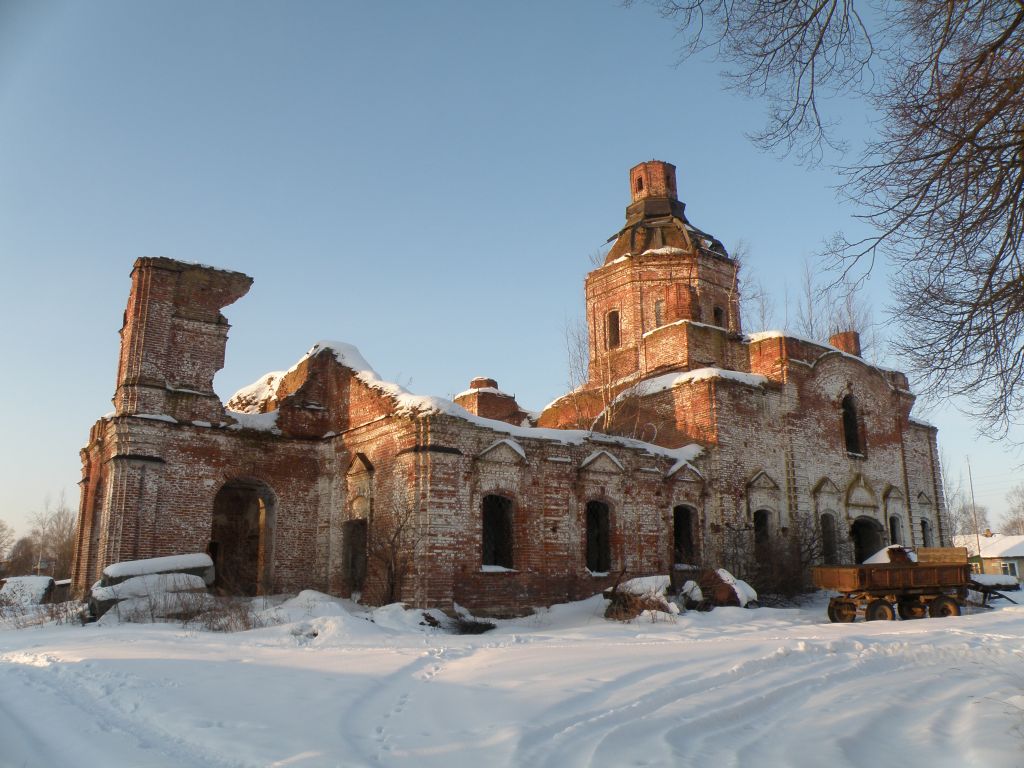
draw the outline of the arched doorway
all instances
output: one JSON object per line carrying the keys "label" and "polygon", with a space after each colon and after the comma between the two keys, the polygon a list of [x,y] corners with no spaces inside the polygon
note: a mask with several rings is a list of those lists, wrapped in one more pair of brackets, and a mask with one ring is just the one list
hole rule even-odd
{"label": "arched doorway", "polygon": [[209,551],[215,566],[215,588],[224,593],[239,595],[265,594],[270,591],[272,581],[273,545],[276,511],[276,498],[269,486],[259,481],[237,479],[227,482],[215,496]]}
{"label": "arched doorway", "polygon": [[696,553],[694,543],[694,528],[696,513],[691,507],[681,505],[675,507],[673,511],[673,564],[694,564],[696,560]]}
{"label": "arched doorway", "polygon": [[884,528],[882,524],[872,518],[862,516],[856,519],[850,529],[850,535],[854,545],[854,554],[856,563],[861,563],[884,547]]}

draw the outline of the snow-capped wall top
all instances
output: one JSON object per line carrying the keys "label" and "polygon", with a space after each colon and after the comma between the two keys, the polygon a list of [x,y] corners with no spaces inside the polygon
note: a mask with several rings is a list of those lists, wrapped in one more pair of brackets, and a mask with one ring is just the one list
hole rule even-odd
{"label": "snow-capped wall top", "polygon": [[761,375],[711,367],[706,367],[683,372],[672,372],[643,380],[622,392],[616,397],[615,403],[629,397],[649,395],[669,390],[681,384],[712,379],[725,379],[739,382],[752,387],[761,387],[769,381],[767,377]]}
{"label": "snow-capped wall top", "polygon": [[264,375],[254,383],[240,389],[227,401],[226,406],[229,410],[240,413],[253,414],[261,413],[265,408],[261,407],[263,403],[277,403],[277,392],[281,382],[285,375],[284,371],[275,371]]}
{"label": "snow-capped wall top", "polygon": [[[441,414],[457,418],[480,427],[516,438],[547,440],[567,445],[581,445],[587,443],[615,445],[675,460],[667,474],[671,475],[687,465],[699,476],[699,472],[689,464],[704,450],[696,443],[673,450],[634,439],[581,430],[567,430],[515,425],[474,415],[454,402],[438,397],[415,395],[396,383],[384,381],[354,346],[343,341],[318,341],[301,360],[286,373],[293,371],[304,360],[322,353],[333,354],[338,363],[350,369],[363,384],[393,399],[396,403],[396,413],[400,415],[418,415]],[[275,416],[276,412],[264,414],[234,414],[242,427],[251,428],[277,429],[270,417]]]}

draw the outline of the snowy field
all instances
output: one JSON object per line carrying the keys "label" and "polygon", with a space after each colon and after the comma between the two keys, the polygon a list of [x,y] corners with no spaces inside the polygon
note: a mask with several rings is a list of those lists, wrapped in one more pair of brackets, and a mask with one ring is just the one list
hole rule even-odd
{"label": "snowy field", "polygon": [[279,625],[235,634],[190,631],[178,625],[49,626],[0,631],[0,765],[6,766],[241,766],[553,766],[726,766],[1003,767],[1024,767],[1024,607],[1011,606],[957,618],[829,625],[822,602],[800,609],[717,609],[656,622],[612,623],[601,618],[604,604],[600,597],[505,623],[483,636],[453,636],[417,624],[419,615],[393,606],[373,612],[374,622],[349,603],[306,592],[276,609]]}

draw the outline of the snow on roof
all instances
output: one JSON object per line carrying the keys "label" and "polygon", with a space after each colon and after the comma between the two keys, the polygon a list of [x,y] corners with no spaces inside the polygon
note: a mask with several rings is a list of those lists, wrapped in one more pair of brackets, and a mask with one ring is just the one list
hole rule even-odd
{"label": "snow on roof", "polygon": [[585,467],[603,455],[609,458],[619,469],[624,471],[625,469],[621,462],[614,456],[604,450],[598,450],[593,452],[581,462],[581,467]]}
{"label": "snow on roof", "polygon": [[682,384],[718,378],[736,381],[754,387],[760,387],[769,382],[767,377],[761,375],[711,367],[706,367],[689,371],[668,373],[642,380],[636,384],[620,393],[613,402],[618,402],[628,397],[635,396],[644,396],[670,390]]}
{"label": "snow on roof", "polygon": [[688,251],[682,248],[671,246],[666,246],[644,251],[641,255],[687,255]]}
{"label": "snow on roof", "polygon": [[178,571],[199,568],[209,568],[213,566],[213,562],[209,555],[204,553],[194,553],[128,561],[111,564],[103,570],[103,574],[110,578],[117,578]]}
{"label": "snow on roof", "polygon": [[455,395],[455,400],[469,395],[483,393],[488,393],[506,397],[512,397],[512,395],[505,393],[494,387],[480,387],[476,388],[471,388]]}
{"label": "snow on roof", "polygon": [[228,401],[229,405],[234,412],[254,414],[259,412],[259,405],[264,402],[277,402],[277,389],[285,375],[285,371],[276,371],[265,374],[257,381],[240,389],[232,395]]}
{"label": "snow on roof", "polygon": [[[1014,535],[994,534],[990,536],[980,536],[982,558],[1009,558],[1024,557],[1024,535]],[[954,537],[954,545],[960,547],[966,547],[971,556],[976,556],[978,552],[978,537],[973,534],[959,535]]]}
{"label": "snow on roof", "polygon": [[526,459],[526,452],[520,444],[514,440],[506,438],[497,440],[482,451],[481,450],[481,455],[485,454],[495,448],[501,445],[505,445],[522,457],[524,459]]}
{"label": "snow on roof", "polygon": [[[483,428],[513,437],[546,440],[568,445],[581,445],[588,442],[610,444],[676,460],[668,475],[673,474],[701,453],[703,449],[695,444],[676,449],[669,449],[634,439],[603,434],[585,430],[568,430],[515,425],[474,415],[454,402],[439,397],[415,395],[396,383],[384,381],[370,365],[355,346],[345,342],[323,340],[318,342],[287,373],[295,369],[304,360],[326,351],[333,354],[338,363],[352,370],[357,378],[367,386],[391,398],[396,402],[398,414],[415,415],[441,414],[451,416]],[[232,416],[240,422],[231,429],[249,428],[276,431],[276,410],[265,414],[244,414],[232,412]],[[739,374],[735,372],[724,372],[730,376],[734,374],[750,378],[752,374]],[[767,378],[755,376],[759,384]]]}

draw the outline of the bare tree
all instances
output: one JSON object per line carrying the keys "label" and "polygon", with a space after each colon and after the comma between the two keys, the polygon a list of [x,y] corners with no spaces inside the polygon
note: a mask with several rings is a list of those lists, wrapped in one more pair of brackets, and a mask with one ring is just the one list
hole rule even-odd
{"label": "bare tree", "polygon": [[390,501],[375,507],[370,523],[367,538],[367,557],[370,567],[367,576],[368,599],[371,604],[389,604],[402,599],[405,583],[412,570],[421,533],[418,524],[418,516],[413,505],[402,499],[396,494]]}
{"label": "bare tree", "polygon": [[12,547],[8,558],[7,569],[7,576],[32,575],[37,562],[37,548],[35,540],[30,536],[25,536],[18,539]]}
{"label": "bare tree", "polygon": [[864,284],[842,277],[835,279],[828,277],[825,270],[815,267],[809,259],[804,259],[799,297],[796,308],[795,330],[799,334],[814,341],[825,341],[833,334],[844,331],[857,331],[861,340],[861,354],[867,358],[873,358],[879,349],[877,325],[874,321],[871,307],[863,295]]}
{"label": "bare tree", "polygon": [[10,548],[14,541],[14,530],[4,521],[0,519],[0,560],[2,560]]}
{"label": "bare tree", "polygon": [[1002,519],[1001,532],[1008,535],[1024,535],[1024,483],[1019,483],[1011,488],[1006,497],[1008,509]]}
{"label": "bare tree", "polygon": [[823,109],[833,95],[861,99],[877,113],[877,132],[854,162],[845,164],[846,194],[876,231],[868,238],[855,241],[838,240],[831,252],[845,275],[860,267],[870,270],[878,256],[891,261],[896,320],[905,330],[897,349],[930,394],[967,394],[976,419],[1003,434],[1018,419],[1024,404],[1024,267],[1020,254],[1024,225],[1024,7],[1022,0],[906,0],[877,4],[862,16],[867,0],[750,0],[648,0],[676,25],[684,42],[683,56],[711,46],[727,64],[727,82],[741,91],[765,99],[770,107],[768,125],[752,139],[764,148],[795,153],[799,159],[814,161],[842,143]]}
{"label": "bare tree", "polygon": [[76,531],[76,513],[70,509],[62,492],[54,504],[48,498],[44,503],[44,510],[32,517],[32,537],[36,543],[37,551],[36,570],[59,580],[70,577]]}
{"label": "bare tree", "polygon": [[769,291],[750,266],[750,249],[747,241],[739,240],[731,250],[731,256],[737,263],[737,271],[739,275],[739,292],[743,300],[741,304],[742,324],[747,331],[761,331],[771,329],[775,324],[775,303]]}

